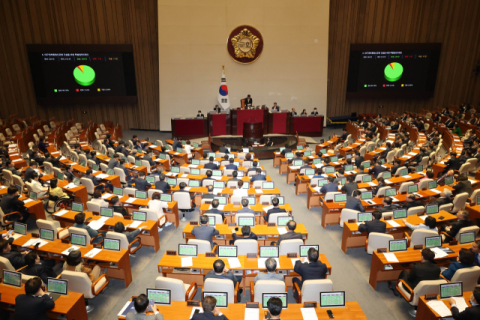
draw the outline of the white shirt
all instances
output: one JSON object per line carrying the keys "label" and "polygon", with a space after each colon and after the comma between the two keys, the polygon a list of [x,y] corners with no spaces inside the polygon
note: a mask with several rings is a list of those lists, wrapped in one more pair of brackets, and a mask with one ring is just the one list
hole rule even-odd
{"label": "white shirt", "polygon": [[31,182],[32,188],[33,190],[32,191],[36,193],[44,192],[48,189],[43,187],[42,186],[40,182],[36,180],[32,180],[32,184]]}
{"label": "white shirt", "polygon": [[108,207],[108,203],[103,199],[102,198],[96,199],[93,198],[89,201],[91,201],[99,205],[101,206],[99,207]]}
{"label": "white shirt", "polygon": [[157,219],[159,219],[164,213],[163,208],[167,208],[168,207],[167,203],[157,200],[150,200],[148,204],[149,209],[151,209],[155,211],[157,215]]}
{"label": "white shirt", "polygon": [[191,154],[191,150],[194,148],[190,145],[186,144],[184,147],[185,150],[187,154]]}

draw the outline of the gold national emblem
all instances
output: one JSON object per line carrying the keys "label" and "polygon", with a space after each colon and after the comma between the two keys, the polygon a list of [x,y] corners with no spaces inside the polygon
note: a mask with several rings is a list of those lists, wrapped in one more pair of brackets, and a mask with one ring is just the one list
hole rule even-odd
{"label": "gold national emblem", "polygon": [[246,28],[237,35],[231,38],[231,42],[234,48],[235,56],[237,58],[246,58],[253,59],[255,58],[256,50],[261,40]]}

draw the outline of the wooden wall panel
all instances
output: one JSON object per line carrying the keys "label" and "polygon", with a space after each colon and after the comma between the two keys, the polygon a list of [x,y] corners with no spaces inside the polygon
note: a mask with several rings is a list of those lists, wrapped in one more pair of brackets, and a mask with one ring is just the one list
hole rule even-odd
{"label": "wooden wall panel", "polygon": [[[0,5],[0,67],[2,71],[0,78],[0,116],[4,118],[13,113],[18,113],[22,118],[37,114],[41,120],[55,116],[58,120],[74,119],[84,123],[91,119],[97,123],[108,121],[121,124],[124,128],[159,129],[159,114],[158,35],[157,0],[1,0]],[[71,106],[42,107],[36,104],[25,44],[133,44],[138,100],[138,104],[86,104]]]}
{"label": "wooden wall panel", "polygon": [[[327,105],[327,116],[348,115],[353,112],[362,113],[378,113],[387,114],[391,111],[400,112],[407,110],[417,110],[467,102],[477,105],[480,101],[480,74],[476,76],[472,71],[480,57],[480,1],[475,0],[330,0],[328,84]],[[346,92],[350,43],[414,43],[416,42],[439,42],[443,44],[434,97],[422,100],[414,99],[366,99],[346,100]],[[384,109],[379,109],[378,105],[383,105]]]}

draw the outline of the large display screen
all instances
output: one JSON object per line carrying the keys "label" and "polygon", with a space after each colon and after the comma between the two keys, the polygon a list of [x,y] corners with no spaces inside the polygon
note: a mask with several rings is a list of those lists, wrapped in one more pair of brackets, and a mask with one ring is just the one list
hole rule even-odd
{"label": "large display screen", "polygon": [[29,61],[36,96],[38,104],[63,104],[87,102],[103,102],[128,103],[137,102],[137,95],[133,55],[133,47],[129,45],[27,45]]}
{"label": "large display screen", "polygon": [[347,89],[347,98],[428,98],[433,96],[441,50],[441,44],[351,44]]}

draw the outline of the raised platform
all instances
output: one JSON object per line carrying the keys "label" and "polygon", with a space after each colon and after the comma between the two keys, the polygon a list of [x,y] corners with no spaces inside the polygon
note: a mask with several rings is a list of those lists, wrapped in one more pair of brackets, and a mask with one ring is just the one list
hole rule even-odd
{"label": "raised platform", "polygon": [[[216,137],[212,138],[211,143],[212,151],[218,151],[223,144],[227,144],[227,147],[230,147],[232,151],[238,152],[242,152],[242,148],[249,147],[251,152],[255,153],[255,158],[262,159],[270,159],[274,157],[274,152],[279,150],[279,148],[284,147],[286,143],[292,150],[296,149],[296,140],[295,136],[291,135],[283,135],[281,136],[270,136],[271,140],[273,141],[274,145],[270,147],[252,147],[252,142],[243,138],[242,136],[232,136]],[[264,144],[267,140],[268,137],[264,137],[258,141],[260,144]]]}

